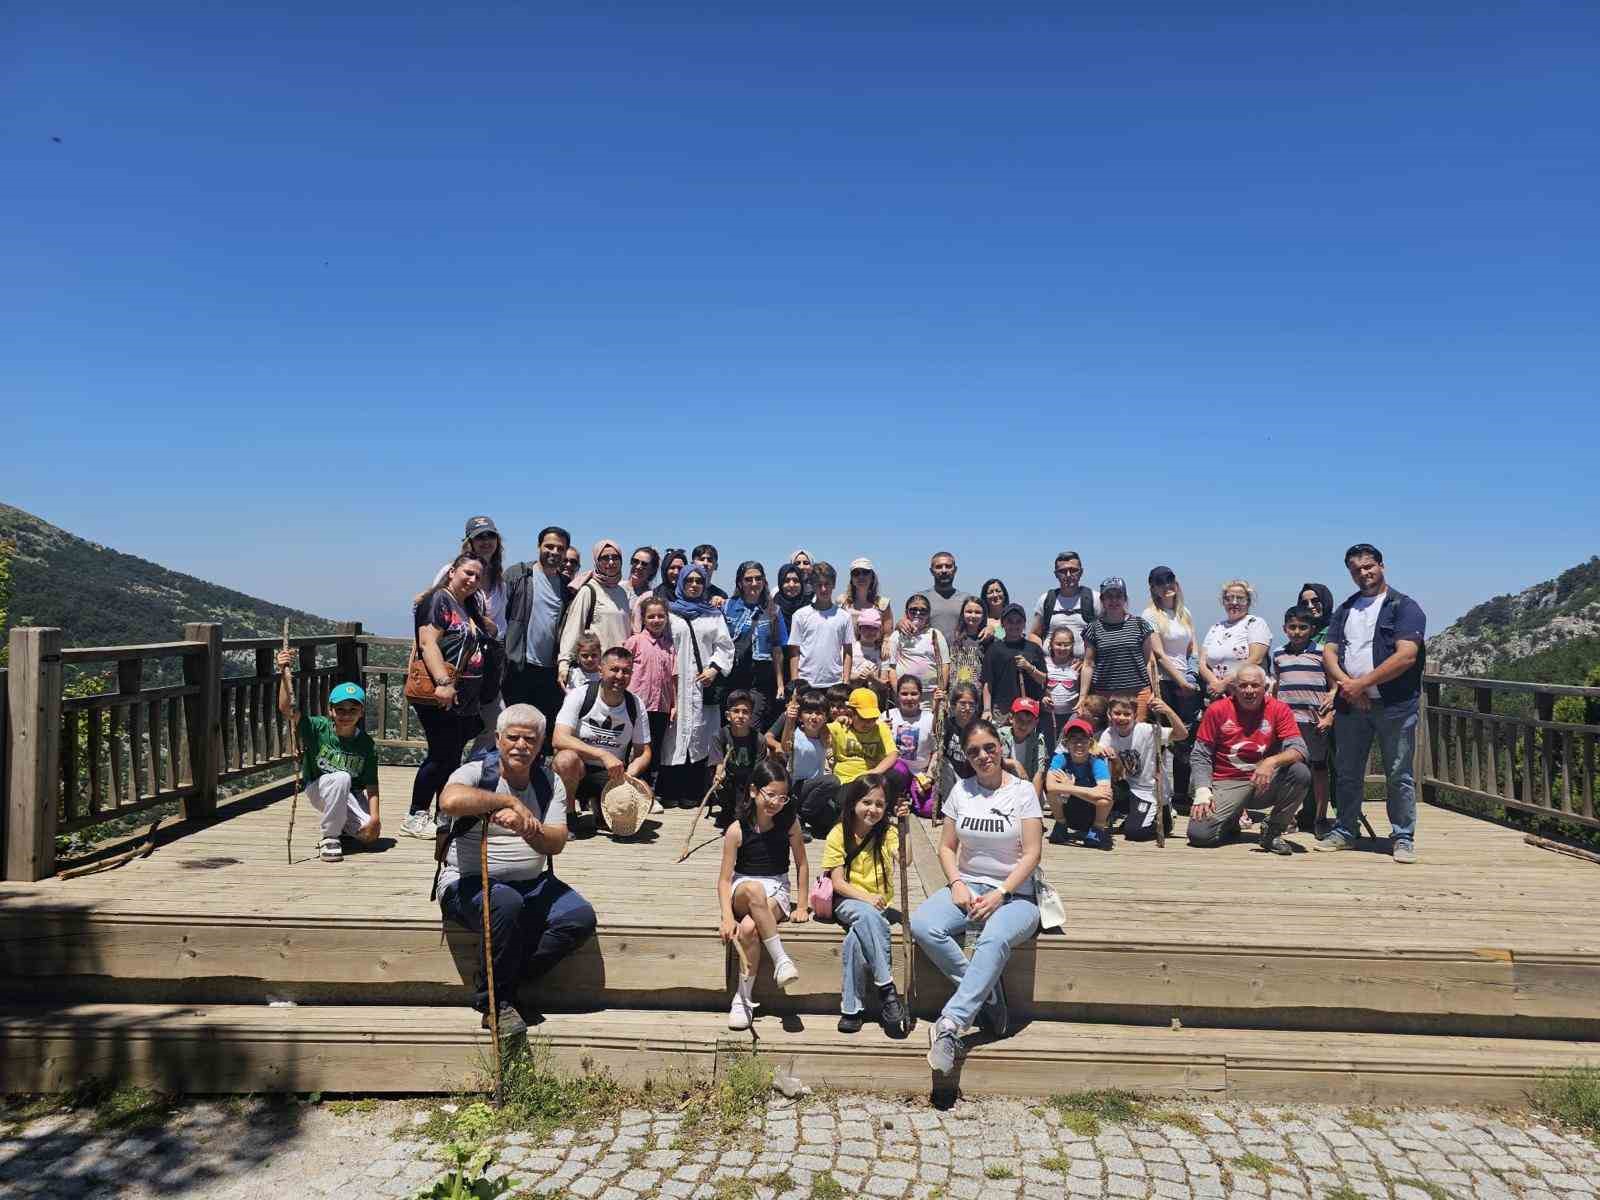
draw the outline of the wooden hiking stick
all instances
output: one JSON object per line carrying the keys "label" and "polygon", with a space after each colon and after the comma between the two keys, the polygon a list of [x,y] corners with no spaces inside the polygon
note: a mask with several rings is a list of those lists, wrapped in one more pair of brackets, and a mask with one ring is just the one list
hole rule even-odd
{"label": "wooden hiking stick", "polygon": [[[281,668],[283,681],[291,697],[291,717],[288,730],[288,739],[291,757],[294,761],[294,784],[286,843],[286,860],[292,866],[293,858],[292,851],[294,826],[300,788],[299,781],[300,768],[296,726],[292,716],[299,708],[295,701],[291,668],[286,665]],[[283,626],[282,649],[285,653],[290,650],[289,620],[285,618]]]}
{"label": "wooden hiking stick", "polygon": [[1165,725],[1157,719],[1157,713],[1148,712],[1153,733],[1153,741],[1155,758],[1156,840],[1158,848],[1164,848],[1166,841],[1166,822],[1170,801],[1165,793],[1164,782],[1164,750],[1161,733]]}
{"label": "wooden hiking stick", "polygon": [[689,826],[681,853],[677,862],[682,863],[689,855],[691,845],[700,820],[711,797],[722,783],[724,775],[723,767],[719,766],[712,783],[705,793]]}
{"label": "wooden hiking stick", "polygon": [[480,816],[480,863],[482,898],[482,926],[483,948],[488,994],[488,1010],[494,1053],[494,1105],[499,1108],[503,1099],[503,1082],[498,1011],[492,955],[492,938],[490,914],[490,879],[488,867],[488,816]]}
{"label": "wooden hiking stick", "polygon": [[[943,728],[943,698],[936,698],[932,708],[931,734],[934,739],[929,761],[929,772],[933,794],[933,825],[937,827],[942,824],[942,799],[941,782],[945,736]],[[947,683],[942,655],[939,649],[939,636],[936,630],[930,629],[929,634],[932,641],[935,664],[935,692],[946,693]]]}
{"label": "wooden hiking stick", "polygon": [[906,1013],[906,1030],[909,1031],[914,1021],[913,1011],[914,993],[914,946],[911,931],[909,914],[910,910],[908,884],[909,843],[911,825],[909,812],[899,818],[899,845],[898,860],[900,914],[904,947],[904,1001]]}

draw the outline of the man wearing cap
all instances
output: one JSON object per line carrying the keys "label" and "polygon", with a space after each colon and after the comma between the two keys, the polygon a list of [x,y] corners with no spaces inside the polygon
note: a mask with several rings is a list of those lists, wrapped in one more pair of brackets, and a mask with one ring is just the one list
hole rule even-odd
{"label": "man wearing cap", "polygon": [[647,711],[640,700],[627,691],[633,672],[633,653],[625,647],[616,646],[603,652],[598,683],[569,691],[557,718],[553,739],[554,769],[561,779],[574,812],[586,801],[592,802],[598,822],[603,815],[600,800],[614,784],[631,783],[644,798],[651,795],[643,777],[652,760]]}
{"label": "man wearing cap", "polygon": [[992,641],[985,652],[982,683],[985,709],[997,726],[1008,724],[1013,702],[1020,697],[1036,700],[1043,698],[1048,680],[1044,653],[1040,646],[1025,636],[1026,612],[1020,604],[1010,603],[1001,613],[1002,637]]}
{"label": "man wearing cap", "polygon": [[319,855],[324,862],[339,862],[343,857],[341,838],[349,835],[365,846],[374,843],[380,834],[377,748],[372,738],[361,727],[366,693],[358,684],[346,682],[333,687],[328,700],[330,717],[299,713],[290,673],[296,656],[292,650],[279,650],[276,659],[280,674],[278,705],[280,713],[295,725],[301,755],[300,776],[307,800],[320,815]]}
{"label": "man wearing cap", "polygon": [[1155,676],[1154,663],[1160,646],[1154,626],[1143,617],[1129,613],[1127,585],[1121,577],[1110,577],[1102,581],[1099,591],[1100,613],[1084,632],[1084,650],[1080,676],[1080,694],[1104,701],[1116,696],[1131,697],[1137,702],[1136,720],[1144,722]]}
{"label": "man wearing cap", "polygon": [[1215,846],[1238,833],[1241,812],[1252,802],[1270,806],[1270,812],[1260,831],[1260,849],[1282,856],[1292,855],[1295,847],[1283,836],[1311,790],[1311,771],[1306,764],[1307,747],[1289,705],[1266,694],[1267,678],[1260,665],[1246,663],[1235,669],[1228,681],[1228,694],[1210,705],[1200,723],[1191,753],[1192,779],[1195,791],[1188,822],[1188,840],[1192,846]]}

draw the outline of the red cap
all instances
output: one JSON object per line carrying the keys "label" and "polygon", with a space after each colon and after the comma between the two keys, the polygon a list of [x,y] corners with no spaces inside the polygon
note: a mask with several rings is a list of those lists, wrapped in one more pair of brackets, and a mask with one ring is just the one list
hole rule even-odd
{"label": "red cap", "polygon": [[1012,702],[1011,713],[1029,713],[1037,717],[1040,712],[1040,705],[1038,701],[1025,697],[1019,697]]}
{"label": "red cap", "polygon": [[1092,738],[1095,732],[1093,725],[1087,719],[1076,717],[1067,723],[1063,731],[1064,736],[1076,730],[1084,733]]}

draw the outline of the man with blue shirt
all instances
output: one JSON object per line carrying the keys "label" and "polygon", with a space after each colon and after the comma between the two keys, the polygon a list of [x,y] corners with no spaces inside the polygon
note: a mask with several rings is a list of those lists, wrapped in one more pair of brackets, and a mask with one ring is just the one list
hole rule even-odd
{"label": "man with blue shirt", "polygon": [[1335,851],[1353,848],[1361,814],[1366,764],[1374,737],[1379,742],[1387,784],[1387,806],[1395,862],[1415,863],[1414,845],[1416,806],[1413,768],[1422,675],[1425,663],[1425,614],[1415,600],[1387,586],[1383,556],[1376,547],[1363,542],[1348,549],[1344,561],[1359,590],[1338,607],[1329,623],[1323,653],[1328,680],[1336,686],[1335,746],[1337,821],[1334,830],[1314,844],[1318,851]]}
{"label": "man with blue shirt", "polygon": [[564,560],[571,538],[565,529],[552,526],[541,531],[538,540],[538,561],[518,563],[506,568],[506,668],[501,690],[505,704],[530,703],[545,716],[546,728],[553,728],[565,696],[557,672],[559,634],[569,597],[563,570]]}

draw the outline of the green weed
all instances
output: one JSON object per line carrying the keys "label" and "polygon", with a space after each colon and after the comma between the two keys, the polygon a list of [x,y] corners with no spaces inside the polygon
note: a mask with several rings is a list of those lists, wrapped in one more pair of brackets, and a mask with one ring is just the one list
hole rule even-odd
{"label": "green weed", "polygon": [[1422,1179],[1397,1177],[1392,1181],[1398,1185],[1406,1185],[1422,1190],[1433,1200],[1455,1200],[1452,1194],[1440,1185]]}
{"label": "green weed", "polygon": [[1068,1172],[1072,1161],[1067,1155],[1058,1152],[1041,1160],[1039,1165],[1043,1168],[1057,1173],[1064,1174]]}
{"label": "green weed", "polygon": [[845,1200],[846,1192],[842,1185],[829,1172],[825,1171],[813,1179],[809,1196],[809,1200]]}
{"label": "green weed", "polygon": [[1179,1128],[1197,1137],[1203,1136],[1207,1131],[1198,1118],[1186,1111],[1175,1109],[1166,1109],[1149,1112],[1145,1118],[1152,1123]]}
{"label": "green weed", "polygon": [[1370,1110],[1364,1109],[1354,1109],[1347,1114],[1349,1122],[1354,1125],[1372,1130],[1379,1131],[1383,1130],[1385,1126],[1378,1116]]}
{"label": "green weed", "polygon": [[787,1171],[783,1171],[776,1174],[765,1177],[762,1182],[764,1186],[771,1188],[775,1193],[782,1194],[794,1190],[796,1185],[792,1175]]}
{"label": "green weed", "polygon": [[445,1150],[455,1164],[448,1174],[431,1185],[415,1193],[412,1200],[492,1200],[507,1195],[515,1185],[515,1181],[508,1177],[490,1181],[484,1174],[495,1160],[493,1152],[452,1142]]}
{"label": "green weed", "polygon": [[148,1129],[162,1124],[175,1107],[174,1097],[139,1087],[123,1087],[108,1091],[94,1106],[92,1126],[98,1132],[116,1131],[129,1132]]}
{"label": "green weed", "polygon": [[990,1180],[1006,1180],[1014,1178],[1014,1172],[1008,1167],[997,1164],[992,1164],[984,1168],[984,1176]]}
{"label": "green weed", "polygon": [[1059,1094],[1050,1097],[1049,1103],[1060,1113],[1063,1125],[1081,1136],[1091,1137],[1099,1133],[1101,1121],[1122,1122],[1133,1120],[1143,1115],[1143,1104],[1134,1093],[1112,1089]]}
{"label": "green weed", "polygon": [[1580,1066],[1561,1072],[1546,1073],[1539,1079],[1534,1096],[1535,1106],[1541,1111],[1567,1125],[1593,1133],[1600,1132],[1600,1067]]}
{"label": "green weed", "polygon": [[1273,1173],[1275,1169],[1273,1163],[1265,1158],[1253,1152],[1248,1152],[1243,1155],[1232,1160],[1235,1167],[1263,1176]]}
{"label": "green weed", "polygon": [[366,1115],[376,1112],[379,1106],[377,1100],[372,1098],[364,1098],[356,1100],[347,1099],[330,1101],[326,1106],[329,1112],[336,1116],[344,1117],[355,1114]]}
{"label": "green weed", "polygon": [[1335,1188],[1324,1193],[1321,1200],[1365,1200],[1362,1194],[1347,1184],[1342,1184]]}

